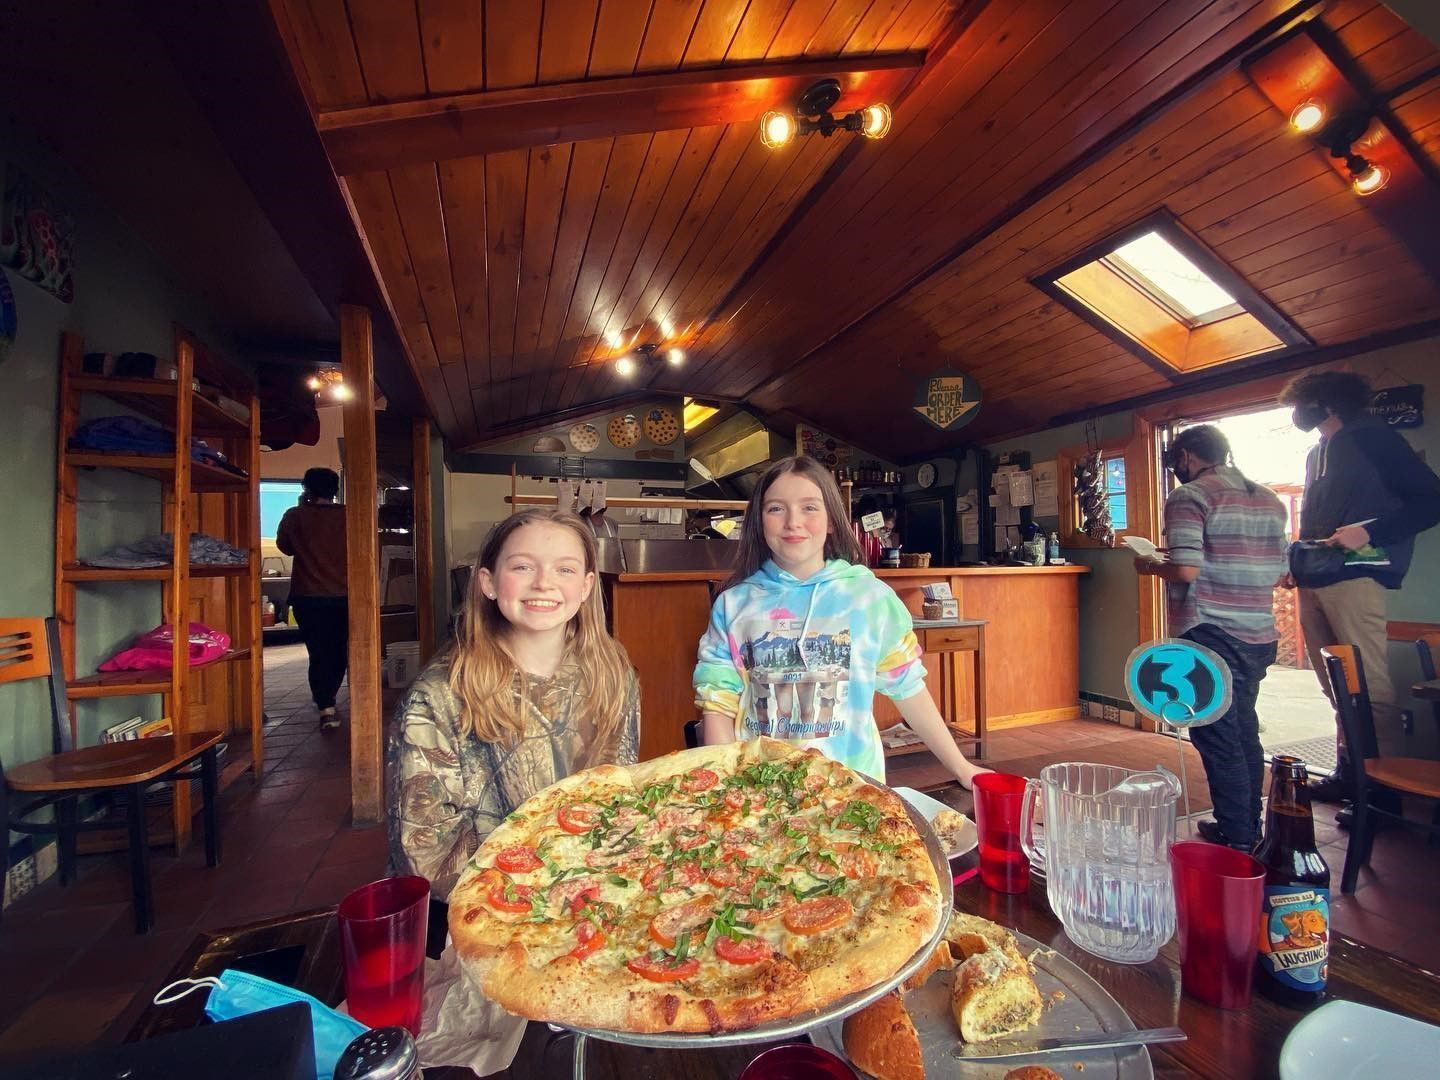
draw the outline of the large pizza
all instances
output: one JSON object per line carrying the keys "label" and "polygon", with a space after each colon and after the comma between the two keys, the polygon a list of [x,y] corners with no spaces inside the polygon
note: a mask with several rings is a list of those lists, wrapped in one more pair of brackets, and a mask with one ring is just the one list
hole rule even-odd
{"label": "large pizza", "polygon": [[924,843],[898,797],[819,753],[761,739],[675,753],[631,767],[601,766],[569,777],[537,794],[506,819],[477,850],[450,897],[449,925],[455,948],[488,997],[517,1015],[576,1026],[645,1033],[737,1030],[815,1010],[894,976],[933,936],[943,915],[939,883]]}

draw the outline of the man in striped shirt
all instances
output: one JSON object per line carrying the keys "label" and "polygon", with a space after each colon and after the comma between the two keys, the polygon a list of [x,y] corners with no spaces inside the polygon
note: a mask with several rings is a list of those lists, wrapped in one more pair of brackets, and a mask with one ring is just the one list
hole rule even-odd
{"label": "man in striped shirt", "polygon": [[1166,582],[1169,636],[1187,638],[1216,652],[1229,668],[1232,680],[1232,704],[1227,713],[1211,725],[1191,729],[1191,740],[1201,754],[1216,818],[1197,824],[1202,838],[1248,851],[1259,839],[1264,761],[1255,706],[1260,685],[1276,656],[1278,638],[1273,612],[1273,589],[1287,569],[1286,511],[1274,492],[1249,480],[1232,464],[1228,440],[1216,426],[1204,425],[1183,430],[1170,445],[1166,462],[1180,484],[1167,498],[1164,514],[1169,561],[1136,560],[1137,571],[1161,577]]}

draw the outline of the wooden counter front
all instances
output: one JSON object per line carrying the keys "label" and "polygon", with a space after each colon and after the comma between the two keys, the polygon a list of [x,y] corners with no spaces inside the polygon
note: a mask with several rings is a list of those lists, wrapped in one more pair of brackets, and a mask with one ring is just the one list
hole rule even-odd
{"label": "wooden counter front", "polygon": [[[877,577],[891,586],[916,618],[921,617],[922,585],[948,581],[963,618],[986,620],[985,641],[986,706],[989,730],[1078,718],[1078,580],[1088,567],[979,567],[876,570]],[[683,725],[696,717],[691,681],[698,643],[708,624],[713,592],[726,576],[712,570],[602,576],[613,634],[626,648],[640,680],[642,693],[641,760],[684,748]],[[955,666],[955,698],[950,702],[939,700],[941,683],[933,669],[927,682],[948,720],[969,721],[974,681],[966,663]],[[889,702],[877,694],[874,710],[882,726],[894,711]]]}

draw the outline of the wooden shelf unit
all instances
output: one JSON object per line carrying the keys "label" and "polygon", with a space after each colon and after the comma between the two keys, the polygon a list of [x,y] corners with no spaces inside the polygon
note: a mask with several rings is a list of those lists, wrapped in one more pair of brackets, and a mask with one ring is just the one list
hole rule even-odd
{"label": "wooden shelf unit", "polygon": [[[252,386],[177,327],[174,380],[86,374],[82,368],[84,348],[80,335],[66,332],[61,337],[57,474],[55,592],[73,735],[75,727],[74,701],[134,695],[160,694],[178,742],[206,726],[249,736],[249,750],[224,767],[224,776],[232,780],[246,765],[259,775],[263,764],[259,516],[259,403]],[[229,632],[233,647],[217,661],[191,667],[186,633],[177,633],[171,669],[98,673],[76,677],[76,587],[137,582],[159,583],[163,622],[182,629],[199,620]],[[81,470],[116,469],[144,476],[160,484],[163,529],[174,538],[171,567],[129,569],[86,566],[78,559],[79,509],[77,490]],[[104,396],[173,432],[177,451],[157,454],[70,449],[85,394]],[[201,565],[189,563],[189,536],[198,528],[247,552],[246,565]],[[193,810],[190,784],[176,784],[170,814],[170,833],[181,847],[189,840]],[[190,457],[191,436],[199,436],[249,475],[242,476]],[[228,413],[196,386],[196,375],[251,410],[247,421]],[[205,724],[192,719],[192,711],[216,710],[221,715]]]}

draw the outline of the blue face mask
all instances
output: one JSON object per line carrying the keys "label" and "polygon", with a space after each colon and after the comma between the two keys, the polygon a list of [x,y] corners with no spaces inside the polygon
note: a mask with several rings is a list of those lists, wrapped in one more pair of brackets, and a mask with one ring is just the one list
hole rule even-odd
{"label": "blue face mask", "polygon": [[346,1047],[358,1036],[369,1030],[366,1025],[325,1005],[310,995],[263,978],[232,969],[225,969],[218,978],[188,979],[173,983],[160,991],[154,999],[156,1004],[168,1004],[203,986],[211,989],[204,1009],[211,1019],[218,1022],[297,1002],[304,1002],[311,1007],[317,1080],[332,1080],[335,1066]]}

